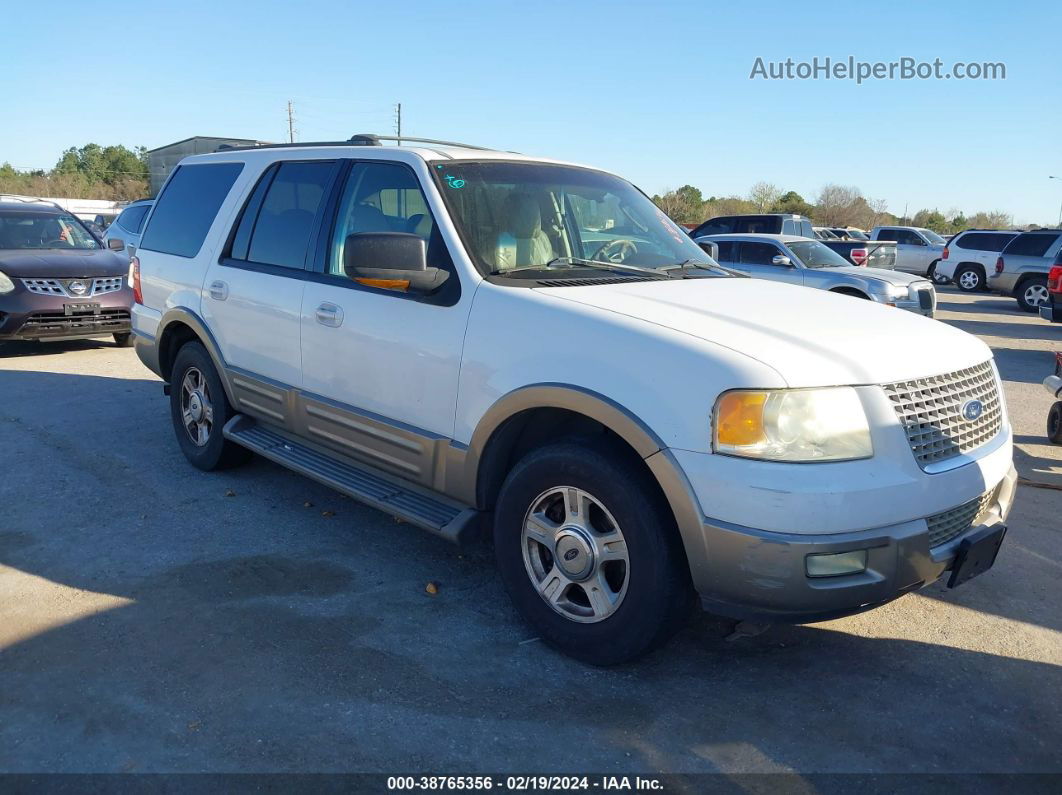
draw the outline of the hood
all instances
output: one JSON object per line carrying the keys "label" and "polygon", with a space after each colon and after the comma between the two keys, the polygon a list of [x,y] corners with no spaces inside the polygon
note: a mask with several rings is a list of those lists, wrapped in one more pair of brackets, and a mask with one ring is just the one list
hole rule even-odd
{"label": "hood", "polygon": [[7,250],[0,250],[0,271],[11,277],[42,278],[68,278],[117,276],[127,274],[129,267],[128,258],[107,249],[89,250],[66,250],[56,249],[34,250]]}
{"label": "hood", "polygon": [[982,363],[992,358],[991,350],[976,337],[918,314],[864,300],[790,284],[743,278],[722,278],[640,282],[598,286],[536,288],[537,292],[659,325],[740,352],[775,369],[791,387],[884,383],[941,374]]}
{"label": "hood", "polygon": [[833,268],[813,269],[817,272],[838,273],[850,275],[856,277],[878,281],[897,286],[907,286],[915,282],[928,282],[928,280],[923,276],[885,269],[855,266],[846,266]]}

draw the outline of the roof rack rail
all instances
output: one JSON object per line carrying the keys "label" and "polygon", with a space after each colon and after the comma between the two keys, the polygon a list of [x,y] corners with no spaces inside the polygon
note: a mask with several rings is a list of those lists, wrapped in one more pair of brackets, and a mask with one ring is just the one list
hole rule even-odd
{"label": "roof rack rail", "polygon": [[290,143],[267,143],[254,145],[238,146],[224,145],[215,151],[222,152],[245,151],[272,148],[327,147],[332,146],[382,146],[382,141],[388,141],[418,143],[439,146],[456,147],[476,150],[491,151],[489,147],[432,139],[403,136],[378,135],[369,133],[354,134],[349,139],[341,141],[296,142]]}

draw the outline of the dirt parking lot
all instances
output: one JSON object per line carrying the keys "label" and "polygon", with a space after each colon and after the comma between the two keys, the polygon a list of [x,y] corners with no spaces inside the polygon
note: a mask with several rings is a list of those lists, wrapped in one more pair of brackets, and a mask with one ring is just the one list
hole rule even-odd
{"label": "dirt parking lot", "polygon": [[[997,567],[953,592],[938,584],[865,615],[807,626],[776,626],[759,635],[726,642],[734,624],[701,614],[664,650],[631,666],[606,670],[589,668],[549,650],[515,617],[484,547],[463,551],[262,460],[233,472],[205,474],[190,467],[177,450],[160,382],[128,351],[100,341],[0,347],[0,749],[0,772],[148,771],[597,772],[995,772],[1062,771],[1062,491],[1022,485]],[[1040,385],[1062,345],[1062,328],[1018,312],[1014,300],[942,290],[940,319],[982,336],[993,348],[1004,378],[1022,478],[1062,488],[1062,448],[1045,444],[1044,426],[1050,398]],[[428,580],[440,583],[436,597],[424,593]]]}

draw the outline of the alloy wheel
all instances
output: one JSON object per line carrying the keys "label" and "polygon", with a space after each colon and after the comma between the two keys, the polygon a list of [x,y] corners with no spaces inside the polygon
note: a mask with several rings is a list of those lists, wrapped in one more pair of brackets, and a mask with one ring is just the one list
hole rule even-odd
{"label": "alloy wheel", "polygon": [[1026,288],[1023,295],[1026,303],[1030,306],[1037,307],[1046,303],[1049,298],[1049,294],[1046,285],[1037,283],[1031,285]]}
{"label": "alloy wheel", "polygon": [[966,290],[976,290],[980,285],[980,276],[975,270],[967,270],[962,273],[959,278],[959,285]]}
{"label": "alloy wheel", "polygon": [[190,367],[185,373],[181,386],[180,403],[182,420],[186,431],[192,442],[201,448],[209,442],[213,425],[214,413],[209,387],[203,374],[197,367]]}
{"label": "alloy wheel", "polygon": [[619,525],[602,503],[587,491],[569,486],[558,486],[546,490],[533,500],[524,518],[521,541],[526,572],[539,595],[557,612],[570,620],[582,623],[596,623],[614,614],[626,595],[629,578],[629,562],[627,545]]}

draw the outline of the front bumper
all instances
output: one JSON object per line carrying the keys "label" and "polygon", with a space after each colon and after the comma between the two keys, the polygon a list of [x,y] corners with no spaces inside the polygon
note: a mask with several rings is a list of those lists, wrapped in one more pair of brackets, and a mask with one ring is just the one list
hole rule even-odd
{"label": "front bumper", "polygon": [[[859,532],[816,535],[767,532],[715,520],[705,520],[703,528],[708,554],[698,581],[702,605],[707,611],[740,619],[792,623],[820,621],[869,610],[933,582],[950,569],[962,540],[988,527],[1004,523],[1013,503],[1017,474],[1012,465],[1004,478],[990,489],[990,503],[975,525],[938,546],[931,546],[929,528],[925,518]],[[862,573],[812,579],[806,572],[806,557],[811,554],[827,554],[866,549],[868,566]]]}
{"label": "front bumper", "polygon": [[[0,297],[0,340],[5,341],[82,338],[130,332],[131,325],[132,290],[127,286],[115,291],[82,299],[75,299],[59,295],[44,295],[30,292],[19,284],[15,291]],[[95,304],[99,307],[90,312],[67,314],[66,305]]]}

